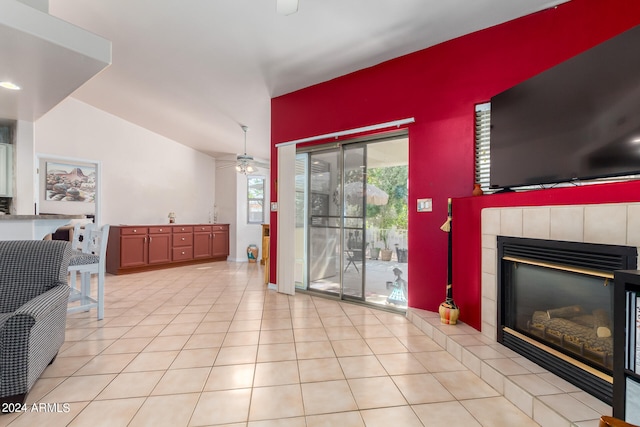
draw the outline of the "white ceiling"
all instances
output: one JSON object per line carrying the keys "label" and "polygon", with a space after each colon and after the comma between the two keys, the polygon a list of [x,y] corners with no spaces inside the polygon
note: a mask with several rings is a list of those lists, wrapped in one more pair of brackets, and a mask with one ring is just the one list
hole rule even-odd
{"label": "white ceiling", "polygon": [[276,14],[275,0],[49,0],[49,13],[112,41],[112,64],[73,93],[73,97],[217,158],[226,153],[242,153],[243,135],[240,124],[248,125],[247,151],[257,157],[268,158],[270,154],[270,98],[340,76],[487,27],[565,2],[561,0],[301,0],[298,13],[288,16]]}
{"label": "white ceiling", "polygon": [[0,121],[19,119],[34,122],[82,85],[111,62],[111,42],[20,2],[9,0],[1,0],[0,5],[0,80],[10,82],[20,86],[22,90],[12,90],[0,89]]}

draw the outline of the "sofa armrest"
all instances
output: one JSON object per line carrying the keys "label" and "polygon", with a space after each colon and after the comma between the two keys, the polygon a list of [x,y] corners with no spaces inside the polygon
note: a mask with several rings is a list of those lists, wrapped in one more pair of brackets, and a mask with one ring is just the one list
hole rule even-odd
{"label": "sofa armrest", "polygon": [[54,287],[30,300],[15,311],[13,315],[27,315],[32,317],[35,322],[47,316],[51,312],[61,305],[67,305],[69,296],[70,288],[65,284],[61,284]]}
{"label": "sofa armrest", "polygon": [[61,284],[36,297],[24,304],[8,316],[0,326],[0,396],[9,396],[26,393],[33,385],[42,372],[55,355],[64,341],[66,310],[70,288],[65,284]]}

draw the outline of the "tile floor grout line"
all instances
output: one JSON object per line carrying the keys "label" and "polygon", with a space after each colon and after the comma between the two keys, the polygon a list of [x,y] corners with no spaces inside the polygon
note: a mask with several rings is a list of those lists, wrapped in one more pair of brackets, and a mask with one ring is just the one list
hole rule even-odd
{"label": "tile floor grout line", "polygon": [[[289,326],[283,330],[291,332],[290,338],[276,339],[273,343],[291,342],[296,364],[297,380],[295,384],[300,395],[302,414],[298,422],[306,426],[310,425],[310,417],[321,417],[313,419],[332,419],[329,415],[338,416],[346,411],[331,412],[319,414],[308,414],[302,391],[303,384],[301,362],[305,360],[317,360],[322,358],[301,359],[297,344],[308,342],[327,342],[332,354],[324,359],[333,360],[342,376],[341,380],[347,384],[349,392],[356,404],[356,409],[348,412],[356,412],[361,423],[365,424],[364,413],[369,410],[410,407],[412,415],[417,422],[424,424],[417,411],[417,405],[410,404],[408,398],[396,382],[394,378],[412,375],[409,371],[401,371],[394,375],[381,362],[386,358],[388,367],[391,359],[384,355],[409,355],[415,358],[416,352],[411,350],[417,344],[412,344],[411,333],[404,317],[405,322],[388,317],[389,313],[374,309],[357,307],[352,310],[352,304],[346,304],[338,301],[327,304],[315,297],[299,299],[287,296],[283,300],[279,295],[264,288],[260,282],[252,280],[247,272],[245,279],[237,283],[231,282],[223,287],[217,286],[210,293],[216,295],[211,303],[207,302],[208,311],[199,311],[199,298],[207,298],[209,283],[215,281],[207,274],[189,276],[187,297],[178,300],[179,312],[173,314],[173,318],[165,322],[159,332],[155,333],[143,347],[134,351],[115,354],[129,354],[154,353],[162,350],[160,346],[154,351],[144,352],[151,344],[171,323],[178,314],[188,314],[205,313],[198,322],[198,326],[184,336],[188,337],[176,352],[169,366],[161,370],[161,376],[146,394],[140,405],[127,423],[131,424],[137,415],[143,411],[153,392],[169,372],[200,367],[199,362],[192,362],[193,366],[187,364],[173,367],[181,353],[185,351],[190,338],[194,336],[199,326],[206,322],[206,317],[210,312],[226,313],[226,311],[216,311],[216,304],[233,304],[233,314],[228,320],[224,320],[227,324],[218,347],[203,347],[207,348],[215,348],[217,352],[208,366],[208,374],[197,396],[186,418],[186,425],[190,424],[199,409],[207,384],[215,367],[225,340],[232,331],[233,321],[247,321],[252,320],[254,308],[260,305],[261,316],[257,336],[256,352],[251,364],[253,368],[246,420],[242,422],[245,427],[251,422],[250,417],[255,390],[263,387],[256,387],[257,366],[262,363],[276,363],[287,361],[282,355],[269,357],[259,362],[258,357],[261,345],[268,345],[262,342],[263,333],[267,331],[264,322],[268,318],[279,319],[278,311],[287,311]],[[349,340],[360,340],[370,353],[364,356],[371,356],[382,369],[380,377],[390,381],[405,402],[362,410],[355,399],[352,383],[347,377],[346,366],[340,360],[363,356],[357,354],[360,350],[352,349],[338,350],[342,344],[347,345]],[[183,274],[175,274],[161,281],[154,276],[139,276],[144,279],[124,283],[120,288],[115,280],[113,284],[114,293],[124,288],[129,289],[137,283],[145,282],[137,301],[143,303],[147,301],[151,303],[144,306],[144,320],[151,316],[167,304],[172,298],[180,295],[181,290],[176,290],[159,300],[148,301],[153,289],[169,290],[170,283],[179,283]],[[370,345],[380,338],[389,338],[388,342],[397,341],[402,352],[385,352],[384,348],[375,350]],[[70,374],[65,374],[65,380],[72,377],[92,360],[103,355],[108,355],[107,350],[127,333],[126,331],[111,343],[90,356],[89,360]],[[135,357],[114,375],[114,378],[102,388],[94,398],[87,402],[87,406],[74,415],[74,420],[86,410],[87,415],[91,408],[87,409],[106,388],[134,361]],[[135,305],[114,309],[118,310],[111,320],[116,320],[120,315],[129,316],[134,314]],[[89,329],[99,330],[100,326],[95,325],[93,321],[79,322],[73,326]],[[314,332],[300,332],[301,336],[297,337],[294,331],[302,331],[316,327],[323,335],[314,336]],[[234,274],[242,274],[240,266],[236,266],[223,275],[227,278]],[[416,358],[418,363],[423,366],[427,374],[433,376],[432,372],[420,360]],[[133,299],[129,296],[122,293],[121,303]],[[238,322],[239,332],[249,332],[254,329],[243,331],[244,324]],[[296,314],[300,314],[300,319],[318,319],[295,322]],[[378,375],[357,377],[351,379],[378,378]],[[373,319],[377,320],[370,332],[367,331]],[[266,309],[267,305],[273,306],[273,312],[268,314]],[[226,385],[222,391],[235,390],[235,388]],[[379,337],[380,333],[375,330],[386,331],[385,337]],[[96,345],[100,346],[99,341],[107,341],[96,336]],[[420,336],[428,339],[424,331],[420,331]],[[435,351],[417,348],[417,352]],[[74,345],[86,340],[82,338],[77,340]],[[321,383],[327,380],[314,380],[309,382],[317,382]],[[54,386],[46,394],[51,393],[58,386]],[[163,335],[164,338],[182,335]],[[450,402],[462,402],[455,398]],[[218,366],[241,366],[236,364]],[[319,322],[319,326],[313,326],[314,322]],[[203,329],[202,334],[209,333]],[[428,340],[436,345],[436,341]],[[379,340],[379,345],[385,341]],[[107,327],[108,323],[101,325]],[[117,327],[114,322],[113,327]],[[188,350],[200,348],[196,347]]]}

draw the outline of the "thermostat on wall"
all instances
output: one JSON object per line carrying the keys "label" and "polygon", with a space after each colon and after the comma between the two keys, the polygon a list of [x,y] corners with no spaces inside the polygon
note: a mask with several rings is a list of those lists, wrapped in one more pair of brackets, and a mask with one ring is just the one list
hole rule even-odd
{"label": "thermostat on wall", "polygon": [[271,202],[271,210],[272,212],[276,212],[278,209],[278,202]]}

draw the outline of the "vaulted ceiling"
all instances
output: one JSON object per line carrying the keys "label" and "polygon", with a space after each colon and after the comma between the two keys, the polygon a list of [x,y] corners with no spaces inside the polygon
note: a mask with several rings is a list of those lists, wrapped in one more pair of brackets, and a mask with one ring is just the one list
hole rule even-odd
{"label": "vaulted ceiling", "polygon": [[193,148],[216,157],[242,152],[243,134],[239,124],[248,125],[247,151],[257,157],[268,158],[270,141],[270,98],[318,83],[494,25],[562,3],[567,0],[300,0],[299,11],[287,17],[276,13],[275,0],[49,0],[50,14],[112,41],[112,64],[73,93],[75,98]]}

